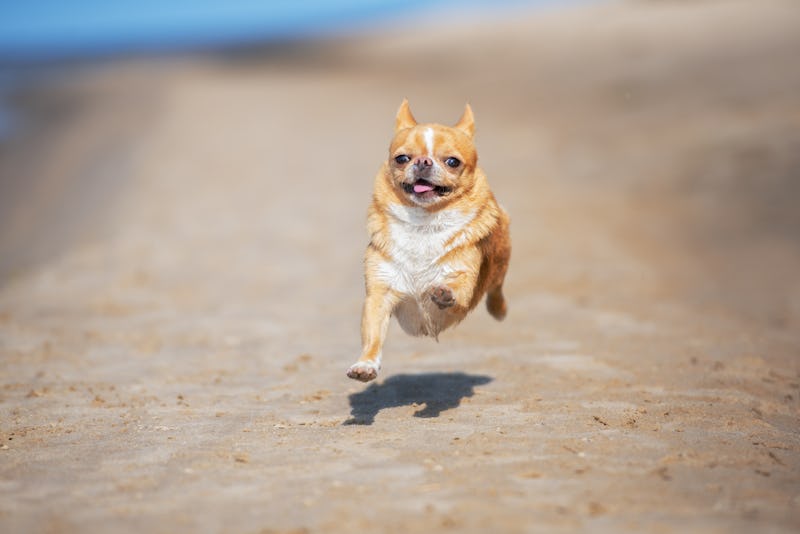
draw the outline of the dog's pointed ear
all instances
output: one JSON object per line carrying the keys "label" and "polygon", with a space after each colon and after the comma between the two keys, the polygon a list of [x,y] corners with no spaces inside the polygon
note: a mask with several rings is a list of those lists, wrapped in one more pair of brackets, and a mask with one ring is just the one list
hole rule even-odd
{"label": "dog's pointed ear", "polygon": [[471,138],[474,136],[475,127],[474,122],[474,117],[470,105],[466,103],[464,112],[462,116],[459,120],[453,127],[463,132]]}
{"label": "dog's pointed ear", "polygon": [[395,124],[395,132],[416,126],[417,122],[410,110],[409,104],[407,99],[404,98],[397,112]]}

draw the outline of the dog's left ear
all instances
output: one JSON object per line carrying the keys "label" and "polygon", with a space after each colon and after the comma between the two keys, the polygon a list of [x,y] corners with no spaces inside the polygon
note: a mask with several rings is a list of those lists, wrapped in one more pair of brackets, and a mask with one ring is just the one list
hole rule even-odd
{"label": "dog's left ear", "polygon": [[395,126],[395,132],[416,126],[417,122],[410,110],[409,104],[407,99],[403,99],[400,107],[396,115]]}
{"label": "dog's left ear", "polygon": [[470,105],[466,103],[464,112],[462,116],[459,120],[455,125],[454,128],[458,129],[465,133],[471,138],[474,136],[475,127],[474,122],[474,117]]}

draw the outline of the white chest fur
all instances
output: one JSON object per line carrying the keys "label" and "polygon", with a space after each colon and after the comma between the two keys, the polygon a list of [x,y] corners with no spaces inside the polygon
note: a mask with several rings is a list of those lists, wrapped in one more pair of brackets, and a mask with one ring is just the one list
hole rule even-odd
{"label": "white chest fur", "polygon": [[433,286],[443,282],[447,275],[459,266],[438,263],[440,259],[451,250],[463,243],[463,237],[458,235],[462,233],[475,216],[474,212],[465,213],[459,210],[442,210],[431,214],[422,208],[393,205],[390,208],[390,221],[389,228],[392,242],[391,259],[382,265],[380,276],[396,291],[411,296],[418,297]]}

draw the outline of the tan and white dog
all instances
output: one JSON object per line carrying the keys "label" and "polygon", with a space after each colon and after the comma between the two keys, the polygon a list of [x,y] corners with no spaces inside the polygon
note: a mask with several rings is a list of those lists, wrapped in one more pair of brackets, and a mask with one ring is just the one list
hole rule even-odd
{"label": "tan and white dog", "polygon": [[506,316],[506,305],[502,288],[510,256],[509,219],[492,194],[484,174],[477,166],[477,154],[473,143],[474,121],[471,109],[467,104],[462,117],[454,127],[432,124],[417,124],[405,99],[396,114],[395,134],[390,146],[389,157],[377,174],[367,224],[370,240],[365,256],[366,297],[361,318],[362,356],[346,373],[351,378],[363,381],[375,379],[381,366],[382,348],[391,315],[395,315],[404,331],[415,336],[426,335],[436,337],[443,330],[461,321],[480,301],[485,293],[488,312],[500,321]]}

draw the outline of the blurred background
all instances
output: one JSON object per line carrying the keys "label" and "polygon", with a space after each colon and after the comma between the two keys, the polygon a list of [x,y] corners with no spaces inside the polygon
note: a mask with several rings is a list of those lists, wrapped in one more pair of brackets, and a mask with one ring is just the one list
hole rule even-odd
{"label": "blurred background", "polygon": [[[91,287],[101,272],[128,272],[171,288],[186,284],[180,295],[202,300],[203,280],[277,300],[292,292],[301,299],[318,300],[319,292],[357,307],[364,217],[373,175],[385,154],[397,105],[406,96],[420,121],[455,122],[466,101],[476,110],[480,157],[496,192],[514,219],[515,265],[510,279],[518,292],[547,290],[585,301],[636,307],[671,301],[730,314],[783,330],[800,322],[800,67],[800,7],[791,0],[673,0],[452,2],[312,0],[297,2],[216,1],[62,2],[3,2],[0,18],[0,280],[5,286],[87,249],[97,253],[78,272],[57,268]],[[340,283],[339,293],[328,288],[331,278]]]}
{"label": "blurred background", "polygon": [[[396,1],[0,1],[0,532],[285,532],[684,532],[798,532],[800,320],[800,8],[799,0]],[[500,325],[479,308],[436,342],[406,336],[391,322],[380,379],[366,388],[343,374],[359,353],[366,215],[376,171],[387,156],[396,110],[405,97],[419,121],[454,124],[468,101],[475,113],[477,150],[495,195],[511,216],[512,258],[505,289],[510,313]],[[366,412],[379,414],[364,424],[347,424]]]}
{"label": "blurred background", "polygon": [[110,4],[97,0],[84,0],[68,5],[51,0],[3,5],[3,33],[0,39],[4,59],[15,61],[77,59],[135,53],[158,53],[273,43],[344,35],[365,29],[370,25],[392,23],[402,18],[450,17],[451,22],[467,11],[503,10],[513,5],[539,5],[559,3],[553,0],[505,0],[491,3],[484,0],[470,0],[459,2],[448,0],[421,1],[373,0],[304,0],[297,2],[282,0],[267,2],[240,0],[229,2],[213,0],[159,2],[151,0],[136,2],[127,1]]}

